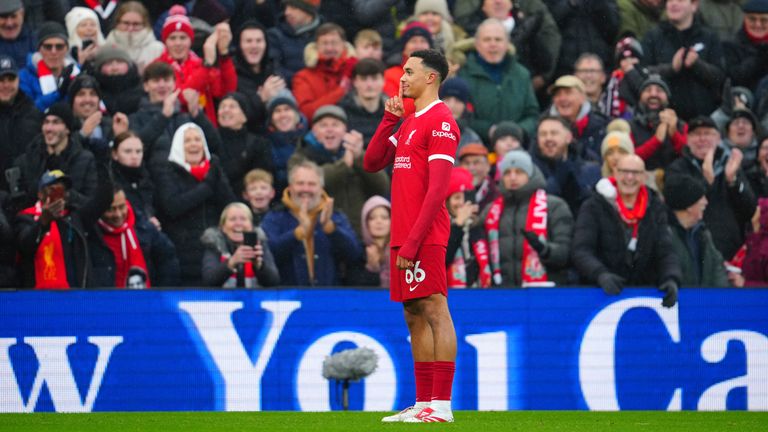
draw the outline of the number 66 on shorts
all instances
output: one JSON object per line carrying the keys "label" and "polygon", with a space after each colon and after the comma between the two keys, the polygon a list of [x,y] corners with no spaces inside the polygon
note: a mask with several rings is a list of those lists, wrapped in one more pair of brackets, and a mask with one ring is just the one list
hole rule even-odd
{"label": "number 66 on shorts", "polygon": [[427,297],[433,294],[439,293],[447,296],[447,280],[445,266],[445,247],[440,245],[422,245],[414,259],[414,267],[403,270],[399,269],[396,265],[399,248],[392,248],[390,255],[390,299],[400,302],[411,299]]}

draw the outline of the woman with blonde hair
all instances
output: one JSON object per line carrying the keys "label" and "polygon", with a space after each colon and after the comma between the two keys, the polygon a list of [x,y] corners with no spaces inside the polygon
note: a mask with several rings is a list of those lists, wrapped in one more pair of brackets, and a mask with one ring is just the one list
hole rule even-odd
{"label": "woman with blonde hair", "polygon": [[246,204],[235,202],[226,206],[221,214],[218,227],[207,228],[201,239],[205,249],[202,260],[203,286],[220,286],[226,288],[253,288],[273,286],[279,284],[279,274],[272,254],[269,249],[266,236],[261,228],[253,226],[253,215]]}

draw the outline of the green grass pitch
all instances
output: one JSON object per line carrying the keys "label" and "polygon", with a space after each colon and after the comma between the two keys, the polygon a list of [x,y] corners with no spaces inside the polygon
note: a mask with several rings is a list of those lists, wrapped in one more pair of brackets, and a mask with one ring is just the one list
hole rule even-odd
{"label": "green grass pitch", "polygon": [[768,412],[655,412],[637,411],[615,412],[531,411],[490,412],[460,411],[455,413],[456,422],[452,424],[432,425],[398,424],[380,424],[380,418],[386,413],[356,412],[306,413],[296,412],[210,413],[209,412],[139,413],[47,414],[0,414],[0,431],[26,432],[59,431],[97,432],[146,431],[182,432],[205,431],[398,431],[424,428],[457,431],[488,432],[505,431],[557,431],[580,432],[616,431],[623,432],[635,431],[694,432],[723,431],[745,432],[750,431],[768,431]]}

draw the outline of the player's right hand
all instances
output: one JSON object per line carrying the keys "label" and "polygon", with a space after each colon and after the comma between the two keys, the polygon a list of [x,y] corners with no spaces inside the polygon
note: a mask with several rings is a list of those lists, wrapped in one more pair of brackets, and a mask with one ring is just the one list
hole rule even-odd
{"label": "player's right hand", "polygon": [[385,102],[385,110],[399,117],[403,116],[405,111],[404,110],[402,95],[403,93],[402,88],[402,84],[401,82],[399,89],[398,95],[393,97],[389,99]]}
{"label": "player's right hand", "polygon": [[396,267],[401,270],[405,270],[414,267],[414,262],[403,257],[399,255],[398,255],[396,259]]}

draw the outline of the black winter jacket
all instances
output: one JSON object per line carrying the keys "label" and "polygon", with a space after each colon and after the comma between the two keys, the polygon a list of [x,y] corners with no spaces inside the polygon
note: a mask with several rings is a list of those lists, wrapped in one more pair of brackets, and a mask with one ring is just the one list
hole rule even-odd
{"label": "black winter jacket", "polygon": [[131,129],[137,133],[144,145],[144,160],[147,161],[154,158],[164,160],[167,153],[170,149],[173,136],[176,130],[185,123],[192,122],[200,126],[205,135],[210,152],[214,153],[218,152],[219,142],[218,135],[215,128],[205,114],[204,110],[200,109],[197,117],[192,118],[188,113],[179,111],[178,108],[170,118],[166,117],[162,114],[162,103],[151,103],[145,98],[141,101],[139,110],[129,117]]}
{"label": "black winter jacket", "polygon": [[679,261],[673,250],[666,209],[654,192],[649,190],[649,201],[645,216],[639,224],[636,251],[632,253],[628,248],[630,238],[613,199],[608,199],[597,192],[581,206],[574,231],[574,237],[572,245],[572,259],[583,284],[596,284],[599,276],[606,272],[614,273],[626,279],[625,286],[657,286],[670,279],[680,284],[682,278]]}
{"label": "black winter jacket", "polygon": [[[659,73],[669,85],[671,93],[670,104],[681,119],[687,121],[698,115],[709,115],[718,108],[722,85],[726,76],[722,67],[723,51],[720,41],[715,33],[707,29],[696,19],[691,27],[683,31],[679,31],[666,20],[647,32],[642,42],[644,57],[643,61],[651,72]],[[679,72],[675,72],[672,65],[673,56],[682,47],[697,50],[699,58],[690,69],[683,66]]]}
{"label": "black winter jacket", "polygon": [[723,44],[723,50],[726,62],[728,75],[731,77],[735,86],[744,86],[755,92],[761,79],[768,75],[768,43],[754,44],[748,37],[743,28],[737,32],[735,41],[728,41]]}
{"label": "black winter jacket", "polygon": [[620,16],[615,0],[583,0],[576,2],[572,0],[544,0],[558,25],[562,37],[562,41],[557,69],[554,76],[558,77],[572,72],[576,59],[583,53],[589,52],[597,54],[603,61],[607,70],[612,70],[614,59],[614,45],[620,26]]}
{"label": "black winter jacket", "polygon": [[692,155],[688,147],[684,148],[682,157],[670,164],[666,171],[666,178],[676,175],[686,174],[700,181],[707,188],[708,205],[704,213],[704,222],[712,233],[715,245],[727,260],[731,259],[745,242],[745,235],[747,227],[756,209],[757,201],[750,185],[742,169],[738,171],[734,184],[728,186],[724,172],[724,168],[730,155],[730,150],[720,145],[715,152],[714,163],[715,179],[713,185],[708,185],[701,171],[701,162]]}
{"label": "black winter jacket", "polygon": [[38,182],[45,171],[56,169],[63,171],[72,181],[72,187],[69,192],[69,203],[75,207],[82,207],[89,198],[94,196],[98,183],[95,157],[91,152],[83,148],[77,133],[70,135],[68,146],[60,155],[48,155],[42,135],[38,136],[30,145],[26,153],[16,159],[15,166],[20,168],[22,177],[21,184],[26,196],[20,208],[24,208],[33,204],[37,199]]}
{"label": "black winter jacket", "polygon": [[225,176],[218,158],[214,154],[210,161],[210,169],[205,179],[199,182],[184,168],[169,161],[157,161],[152,170],[157,193],[157,203],[158,216],[163,226],[164,231],[175,245],[180,263],[182,274],[181,281],[184,286],[200,286],[202,282],[201,267],[203,248],[200,237],[206,228],[218,225],[220,215],[224,207],[236,199]]}
{"label": "black winter jacket", "polygon": [[21,90],[10,105],[0,104],[0,189],[7,189],[8,185],[4,173],[6,169],[10,168],[15,159],[26,152],[30,144],[41,131],[41,115],[31,100]]}
{"label": "black winter jacket", "polygon": [[156,216],[154,204],[154,197],[155,187],[149,172],[143,165],[137,168],[124,166],[113,160],[111,166],[114,183],[122,188],[126,195],[127,200],[130,202],[137,216],[142,216],[148,219]]}
{"label": "black winter jacket", "polygon": [[135,65],[131,65],[126,75],[112,76],[103,75],[100,71],[96,71],[94,75],[100,86],[102,93],[102,99],[109,113],[114,114],[119,112],[130,115],[139,110],[141,101],[144,96],[144,92],[141,78]]}
{"label": "black winter jacket", "polygon": [[245,127],[238,131],[221,127],[217,130],[221,138],[221,145],[217,153],[230,185],[235,195],[239,197],[244,188],[243,180],[248,171],[259,168],[274,174],[274,168],[271,143],[266,138],[252,134]]}

